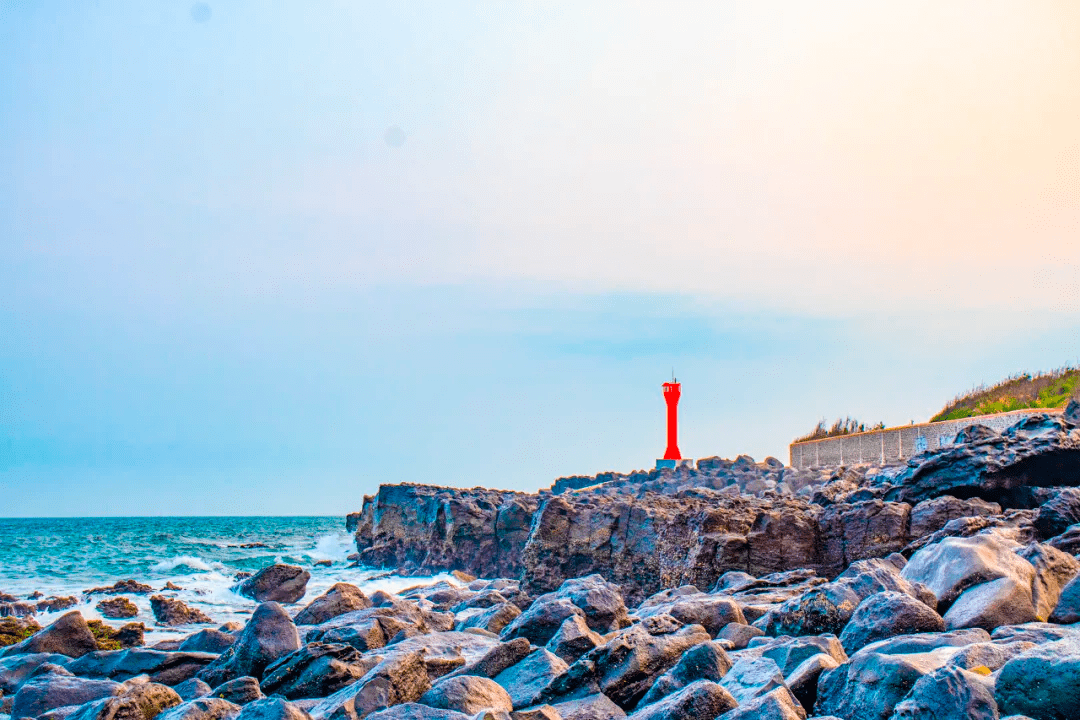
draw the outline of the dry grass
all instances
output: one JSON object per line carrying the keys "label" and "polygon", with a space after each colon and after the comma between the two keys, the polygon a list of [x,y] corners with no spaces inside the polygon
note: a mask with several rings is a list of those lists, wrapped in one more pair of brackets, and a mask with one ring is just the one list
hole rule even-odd
{"label": "dry grass", "polygon": [[958,396],[932,418],[932,422],[964,418],[1023,409],[1058,408],[1065,407],[1072,398],[1080,399],[1080,367],[1066,367],[1060,369],[1038,374],[1024,373],[1012,376],[1001,382],[989,387],[981,386]]}

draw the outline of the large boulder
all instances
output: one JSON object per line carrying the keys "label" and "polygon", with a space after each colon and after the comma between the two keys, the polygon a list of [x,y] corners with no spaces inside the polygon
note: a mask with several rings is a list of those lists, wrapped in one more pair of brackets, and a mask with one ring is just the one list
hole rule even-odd
{"label": "large boulder", "polygon": [[931,534],[941,529],[952,520],[965,517],[986,517],[1000,514],[1002,510],[1000,505],[977,498],[960,499],[947,494],[918,503],[912,508],[910,518],[910,536],[917,539]]}
{"label": "large boulder", "polygon": [[261,678],[266,667],[275,661],[299,649],[301,645],[297,629],[283,608],[277,602],[264,602],[257,607],[250,620],[233,645],[200,673],[199,677],[212,686],[246,675]]}
{"label": "large boulder", "polygon": [[475,720],[468,715],[456,711],[439,709],[417,703],[403,703],[374,713],[368,716],[371,720]]}
{"label": "large boulder", "polygon": [[595,574],[566,580],[554,594],[557,597],[568,599],[576,606],[582,609],[589,627],[601,634],[619,630],[630,625],[627,609],[622,595],[618,586],[605,580],[601,575]]}
{"label": "large boulder", "polygon": [[424,652],[411,652],[392,656],[381,662],[356,682],[345,687],[311,707],[309,712],[315,720],[359,720],[373,713],[399,704],[418,701],[432,686],[424,659]]}
{"label": "large boulder", "polygon": [[772,691],[777,688],[786,687],[781,669],[773,659],[766,657],[745,656],[738,659],[719,682],[740,704],[745,704]]}
{"label": "large boulder", "polygon": [[732,667],[732,660],[717,642],[705,642],[691,648],[680,657],[677,663],[658,678],[641,701],[642,706],[652,704],[698,680],[709,680],[718,683]]}
{"label": "large boulder", "polygon": [[783,687],[779,687],[741,706],[724,716],[724,720],[805,720],[807,714],[799,701],[789,690]]}
{"label": "large boulder", "polygon": [[103,698],[83,705],[72,715],[68,716],[69,720],[152,720],[165,710],[178,705],[182,702],[180,697],[172,688],[156,683],[145,682],[132,685],[126,688],[123,693],[117,696]]}
{"label": "large boulder", "polygon": [[160,595],[155,595],[150,598],[151,609],[158,624],[166,626],[175,626],[191,624],[213,623],[212,619],[204,613],[196,608],[191,608],[181,600]]}
{"label": "large boulder", "polygon": [[0,659],[0,697],[14,695],[22,684],[27,680],[43,665],[50,664],[62,667],[71,661],[67,655],[44,653],[28,653]]}
{"label": "large boulder", "polygon": [[1052,623],[1070,624],[1080,622],[1080,576],[1077,576],[1062,589],[1058,601],[1049,619]]}
{"label": "large boulder", "polygon": [[471,715],[485,709],[509,712],[514,709],[514,703],[502,686],[490,679],[477,676],[462,675],[457,677],[441,679],[419,698],[420,703],[434,708],[457,711]]}
{"label": "large boulder", "polygon": [[534,649],[526,638],[517,638],[510,641],[498,644],[488,650],[480,657],[451,672],[447,676],[466,675],[476,675],[490,678],[494,678],[508,668],[518,663],[528,656]]}
{"label": "large boulder", "polygon": [[1063,533],[1072,525],[1080,522],[1080,488],[1072,487],[1054,489],[1054,496],[1040,506],[1035,516],[1033,523],[1037,537],[1043,541]]}
{"label": "large boulder", "polygon": [[133,648],[119,651],[97,651],[86,655],[72,662],[67,666],[70,671],[82,677],[105,678],[117,681],[123,681],[142,675],[147,675],[151,681],[172,686],[191,678],[217,659],[216,655],[205,653],[160,651],[147,648]]}
{"label": "large boulder", "polygon": [[190,678],[190,679],[173,686],[173,688],[183,701],[193,700],[197,698],[209,696],[212,690],[210,686],[197,678]]}
{"label": "large boulder", "polygon": [[228,701],[238,705],[245,705],[265,697],[261,690],[258,680],[249,676],[245,676],[226,682],[211,690],[210,696]]}
{"label": "large boulder", "polygon": [[498,634],[511,622],[521,614],[521,610],[511,602],[505,602],[482,610],[475,610],[458,620],[455,626],[457,630],[464,630],[470,628],[477,628]]}
{"label": "large boulder", "polygon": [[903,578],[925,584],[937,597],[939,611],[947,609],[967,588],[1001,578],[1010,578],[1020,585],[1026,585],[1030,588],[1035,575],[1033,566],[1014,552],[1016,546],[992,533],[965,537],[949,537],[935,544],[923,548],[914,554],[901,572]]}
{"label": "large boulder", "polygon": [[635,720],[696,720],[700,718],[715,718],[737,707],[736,701],[728,691],[713,681],[702,679],[691,683],[679,690],[649,705],[642,707],[629,716]]}
{"label": "large boulder", "polygon": [[236,705],[225,700],[205,697],[183,702],[163,712],[157,716],[157,720],[226,720],[239,714],[241,708]]}
{"label": "large boulder", "polygon": [[927,717],[936,720],[998,720],[998,709],[994,697],[994,683],[988,677],[956,667],[946,666],[920,678],[905,698],[896,707],[890,720],[922,720]]}
{"label": "large boulder", "polygon": [[563,622],[572,615],[578,615],[584,618],[586,614],[568,598],[548,595],[537,598],[531,606],[507,625],[499,635],[505,640],[511,640],[522,636],[537,645],[545,645],[558,631]]}
{"label": "large boulder", "polygon": [[0,657],[29,653],[54,653],[76,658],[98,649],[97,641],[82,615],[79,611],[72,611],[63,615],[49,626],[20,642],[3,649],[0,653]]}
{"label": "large boulder", "polygon": [[1080,574],[1080,560],[1049,545],[1032,542],[1017,551],[1018,555],[1032,564],[1035,570],[1035,578],[1032,584],[1032,601],[1037,619],[1041,621],[1047,620],[1058,603],[1062,589],[1074,578]]}
{"label": "large boulder", "polygon": [[298,650],[272,663],[265,669],[261,685],[265,693],[280,695],[288,699],[324,697],[360,679],[380,661],[377,657],[366,657],[354,648],[348,645],[313,642],[303,646]]}
{"label": "large boulder", "polygon": [[541,699],[543,690],[558,676],[567,671],[567,664],[546,649],[540,648],[531,653],[519,662],[507,668],[494,677],[494,682],[504,688],[511,700],[514,708],[522,708],[536,703]]}
{"label": "large boulder", "polygon": [[625,710],[634,708],[659,676],[675,664],[687,649],[712,639],[701,625],[684,625],[670,616],[659,616],[649,618],[618,633],[604,644],[583,656],[572,665],[545,690],[546,699],[552,699],[594,687]]}
{"label": "large boulder", "polygon": [[1027,623],[1037,619],[1032,599],[1031,586],[1011,577],[1003,577],[968,588],[960,595],[945,614],[944,619],[947,629],[954,629],[978,627],[990,631],[1000,626]]}
{"label": "large boulder", "polygon": [[906,652],[902,654],[889,654],[874,651],[875,645],[887,650],[885,643],[893,642],[895,649],[900,650],[899,642],[894,638],[867,647],[854,655],[849,662],[834,669],[824,671],[819,680],[817,701],[814,707],[815,715],[832,715],[850,720],[888,720],[896,707],[911,690],[919,679],[943,666],[956,651],[950,646],[939,647],[928,652]]}
{"label": "large boulder", "polygon": [[181,651],[213,653],[220,654],[225,651],[235,643],[236,636],[218,629],[208,628],[189,635],[182,641],[177,649]]}
{"label": "large boulder", "polygon": [[608,697],[602,693],[595,693],[580,698],[557,703],[551,705],[563,720],[612,720],[626,717],[626,713]]}
{"label": "large boulder", "polygon": [[268,602],[295,603],[304,596],[311,573],[298,566],[285,564],[275,564],[262,569],[254,575],[233,586],[233,591],[262,603]]}
{"label": "large boulder", "polygon": [[296,615],[294,622],[298,625],[316,625],[346,613],[371,607],[371,600],[357,587],[347,583],[336,583],[322,595],[314,600]]}
{"label": "large boulder", "polygon": [[75,677],[65,671],[47,672],[36,676],[25,682],[14,696],[11,714],[12,718],[35,718],[50,710],[66,706],[76,706],[103,698],[118,695],[124,691],[124,687],[119,683],[107,680],[94,680]]}
{"label": "large boulder", "polygon": [[236,720],[310,720],[308,713],[296,705],[278,698],[263,698],[244,705]]}
{"label": "large boulder", "polygon": [[1003,716],[1009,714],[1025,714],[1036,720],[1063,720],[1076,717],[1077,710],[1080,706],[1080,636],[1072,636],[1061,640],[1037,646],[1020,654],[1005,664],[999,672],[995,686],[995,695],[999,710]]}
{"label": "large boulder", "polygon": [[604,640],[600,635],[589,628],[583,616],[571,615],[565,619],[556,633],[549,641],[545,647],[566,662],[571,663],[586,653],[603,644]]}
{"label": "large boulder", "polygon": [[701,624],[714,638],[728,623],[745,623],[746,619],[739,605],[734,599],[720,595],[702,593],[691,587],[692,592],[679,592],[682,588],[671,591],[663,591],[647,599],[633,612],[638,619],[663,614],[667,614],[687,624]]}
{"label": "large boulder", "polygon": [[939,614],[922,602],[904,593],[886,591],[871,595],[858,605],[840,636],[840,641],[847,653],[853,653],[871,642],[899,635],[924,632],[939,632],[945,630],[945,622]]}

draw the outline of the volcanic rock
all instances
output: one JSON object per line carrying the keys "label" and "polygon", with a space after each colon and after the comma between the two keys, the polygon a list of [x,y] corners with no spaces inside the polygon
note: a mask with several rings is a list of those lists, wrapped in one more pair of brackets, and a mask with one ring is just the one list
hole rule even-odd
{"label": "volcanic rock", "polygon": [[541,699],[543,692],[552,681],[567,670],[568,665],[552,653],[540,647],[522,660],[499,673],[492,679],[507,692],[514,708],[520,708],[535,704]]}
{"label": "volcanic rock", "polygon": [[640,702],[641,707],[658,701],[664,697],[685,687],[697,680],[709,680],[718,683],[732,667],[732,662],[725,651],[716,642],[705,642],[691,648],[684,653],[675,665],[660,676]]}
{"label": "volcanic rock", "polygon": [[260,603],[267,602],[294,603],[304,596],[310,573],[299,566],[283,564],[275,564],[262,569],[252,576],[233,586],[233,590]]}
{"label": "volcanic rock", "polygon": [[728,691],[713,681],[703,679],[696,681],[650,705],[646,705],[629,716],[635,720],[696,720],[700,718],[714,718],[737,707],[736,701]]}
{"label": "volcanic rock", "polygon": [[201,611],[188,606],[181,600],[160,595],[155,595],[150,598],[151,609],[159,625],[170,626],[214,622],[211,618]]}
{"label": "volcanic rock", "polygon": [[330,619],[352,611],[365,609],[371,607],[371,602],[363,592],[355,586],[347,583],[336,583],[325,593],[314,600],[295,617],[294,622],[298,625],[318,625]]}
{"label": "volcanic rock", "polygon": [[884,591],[869,596],[858,605],[840,636],[840,641],[847,653],[852,653],[871,642],[899,635],[923,632],[939,632],[945,630],[945,622],[939,614],[922,602],[905,593]]}
{"label": "volcanic rock", "polygon": [[52,624],[21,642],[3,649],[0,653],[0,658],[25,653],[56,653],[74,657],[79,657],[89,652],[97,650],[97,642],[81,613],[77,611],[72,611],[60,617]]}
{"label": "volcanic rock", "polygon": [[249,622],[232,646],[200,673],[199,677],[212,686],[216,686],[233,679],[247,675],[261,679],[264,670],[273,662],[299,649],[301,645],[299,636],[295,626],[283,608],[277,602],[265,602],[258,606]]}
{"label": "volcanic rock", "polygon": [[26,681],[14,696],[11,714],[13,718],[35,718],[47,711],[64,706],[79,705],[102,698],[121,694],[124,689],[121,684],[106,680],[92,680],[75,677],[64,671],[40,674]]}
{"label": "volcanic rock", "polygon": [[82,677],[105,678],[117,681],[125,681],[141,675],[147,675],[151,681],[172,686],[190,679],[216,659],[215,655],[206,653],[161,651],[148,648],[133,648],[128,650],[98,651],[87,654],[69,664],[70,671]]}
{"label": "volcanic rock", "polygon": [[267,667],[261,684],[264,692],[283,696],[288,699],[324,697],[361,678],[379,662],[378,657],[365,657],[353,647],[347,645],[313,642],[282,658]]}
{"label": "volcanic rock", "polygon": [[484,677],[464,675],[440,680],[419,698],[419,703],[435,708],[456,711],[471,715],[485,709],[501,710],[507,712],[512,711],[514,704],[506,691],[494,681]]}
{"label": "volcanic rock", "polygon": [[227,701],[215,698],[203,697],[182,703],[161,713],[156,720],[226,720],[239,714],[240,707]]}
{"label": "volcanic rock", "polygon": [[98,602],[94,608],[105,617],[114,618],[128,618],[138,616],[138,607],[128,599],[124,597],[116,597]]}
{"label": "volcanic rock", "polygon": [[1075,636],[1038,646],[1022,653],[1005,664],[999,672],[995,686],[995,696],[1000,714],[1026,714],[1037,720],[1054,720],[1073,717],[1080,706],[1080,637]]}
{"label": "volcanic rock", "polygon": [[120,581],[111,586],[105,587],[98,587],[83,591],[85,595],[102,594],[118,595],[119,594],[149,594],[154,591],[151,586],[140,583],[132,579]]}
{"label": "volcanic rock", "polygon": [[71,720],[152,720],[164,710],[178,705],[182,702],[180,697],[172,688],[156,683],[144,682],[126,687],[122,693],[114,697],[107,697],[83,705],[74,713],[67,717]]}

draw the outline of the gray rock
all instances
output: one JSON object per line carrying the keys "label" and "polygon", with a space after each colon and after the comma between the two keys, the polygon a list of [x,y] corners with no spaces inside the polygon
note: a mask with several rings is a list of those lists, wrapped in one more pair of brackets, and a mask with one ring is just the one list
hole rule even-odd
{"label": "gray rock", "polygon": [[629,716],[635,720],[696,720],[700,718],[714,718],[737,707],[736,699],[724,688],[713,681],[702,679],[693,682],[681,689],[653,703],[640,708]]}
{"label": "gray rock", "polygon": [[906,697],[895,708],[890,720],[923,720],[928,717],[937,720],[998,720],[998,709],[994,697],[994,686],[992,681],[985,676],[951,666],[946,666],[920,678]]}
{"label": "gray rock", "polygon": [[83,677],[100,678],[123,681],[142,675],[148,675],[151,681],[171,686],[192,678],[218,657],[207,653],[171,652],[161,651],[145,648],[132,648],[118,651],[95,651],[69,663],[68,668],[75,674]]}
{"label": "gray rock", "polygon": [[945,622],[937,612],[907,594],[889,591],[872,594],[858,605],[839,638],[846,652],[850,654],[872,642],[900,635],[927,632],[940,632],[945,630]]}
{"label": "gray rock", "polygon": [[308,713],[297,705],[278,698],[263,698],[244,705],[238,716],[238,720],[310,720]]}
{"label": "gray rock", "polygon": [[183,701],[186,701],[210,695],[212,688],[207,684],[197,678],[192,678],[174,686],[174,689]]}
{"label": "gray rock", "polygon": [[41,653],[49,653],[60,654],[75,658],[97,649],[97,642],[80,612],[73,611],[63,615],[49,626],[20,642],[3,649],[0,653],[0,657],[7,657],[20,654]]}
{"label": "gray rock", "polygon": [[245,676],[224,683],[211,691],[210,696],[216,698],[222,699],[238,705],[245,705],[265,697],[260,688],[259,681],[253,677]]}
{"label": "gray rock", "polygon": [[995,696],[1001,714],[1025,714],[1037,720],[1063,720],[1076,717],[1077,710],[1080,706],[1080,637],[1074,636],[1027,650],[1005,664],[998,675],[995,687]]}
{"label": "gray rock", "polygon": [[1043,644],[1076,636],[1080,631],[1080,627],[1074,626],[1063,626],[1050,623],[1032,622],[1024,624],[1011,626],[1002,626],[993,631],[992,638],[994,642],[1003,643],[1018,641],[1027,641],[1039,644]]}
{"label": "gray rock", "polygon": [[181,600],[160,595],[155,595],[150,598],[151,609],[158,624],[166,626],[175,626],[191,624],[212,623],[212,619],[200,610],[188,606]]}
{"label": "gray rock", "polygon": [[566,662],[571,663],[586,653],[603,644],[604,640],[600,635],[589,628],[583,616],[572,615],[565,619],[559,629],[547,644],[546,648]]}
{"label": "gray rock", "polygon": [[543,691],[555,678],[565,672],[568,668],[567,664],[548,650],[542,648],[536,650],[517,663],[504,670],[493,678],[494,682],[503,687],[511,699],[513,708],[522,708],[539,702]]}
{"label": "gray rock", "polygon": [[371,720],[475,720],[468,715],[455,711],[438,709],[417,703],[404,703],[373,713],[367,717]]}
{"label": "gray rock", "polygon": [[895,637],[873,643],[864,647],[860,652],[875,652],[883,654],[917,654],[931,652],[937,649],[947,647],[957,648],[966,646],[976,643],[983,643],[991,641],[991,634],[980,628],[971,628],[939,633],[927,633]]}
{"label": "gray rock", "polygon": [[741,649],[746,647],[753,638],[763,636],[764,632],[760,629],[749,625],[733,622],[723,627],[714,639],[719,640],[726,640],[730,642],[732,649]]}
{"label": "gray rock", "polygon": [[370,599],[356,586],[346,583],[337,583],[299,612],[293,621],[298,625],[317,625],[346,613],[368,608],[372,606]]}
{"label": "gray rock", "polygon": [[221,654],[234,644],[236,638],[233,634],[214,629],[204,629],[186,637],[180,644],[177,649],[181,651],[199,652]]}
{"label": "gray rock", "polygon": [[1017,551],[1018,555],[1031,563],[1035,570],[1035,578],[1031,587],[1033,605],[1037,619],[1044,621],[1049,618],[1057,605],[1063,588],[1080,573],[1080,560],[1051,546],[1032,542]]}
{"label": "gray rock", "polygon": [[599,693],[578,699],[557,703],[552,706],[559,713],[563,720],[609,720],[626,717],[626,713],[606,695]]}
{"label": "gray rock", "polygon": [[500,633],[506,626],[521,614],[521,610],[514,604],[506,602],[477,612],[473,612],[456,623],[455,629],[464,630],[470,628],[480,628],[496,634]]}
{"label": "gray rock", "polygon": [[818,654],[826,654],[840,663],[847,662],[848,658],[846,652],[837,637],[828,633],[819,636],[785,637],[754,640],[747,652],[739,653],[743,657],[752,657],[756,655],[774,660],[785,678],[807,659]]}
{"label": "gray rock", "polygon": [[675,665],[660,676],[640,702],[640,706],[652,704],[698,680],[709,680],[718,683],[732,667],[732,662],[722,647],[717,642],[706,642],[695,646],[684,652]]}
{"label": "gray rock", "polygon": [[157,720],[224,720],[235,717],[240,711],[240,707],[224,700],[204,697],[184,702],[157,715]]}
{"label": "gray rock", "polygon": [[779,687],[741,706],[724,716],[724,720],[805,720],[806,716],[804,709],[797,699],[785,687]]}
{"label": "gray rock", "polygon": [[66,706],[79,705],[103,698],[120,694],[125,690],[121,684],[107,680],[94,680],[75,677],[68,674],[46,673],[31,678],[25,682],[14,696],[11,714],[12,718],[30,718],[37,717],[49,710]]}
{"label": "gray rock", "polygon": [[973,586],[1006,577],[1013,579],[1019,585],[1026,585],[1030,588],[1035,575],[1033,566],[1013,552],[1015,546],[992,534],[967,537],[949,537],[933,545],[925,547],[914,554],[901,573],[905,579],[919,582],[927,586],[939,600],[939,611],[952,605],[962,593]]}
{"label": "gray rock", "polygon": [[581,657],[545,690],[545,699],[553,699],[572,694],[578,694],[596,688],[621,707],[627,710],[635,707],[659,676],[675,664],[687,649],[711,639],[701,625],[684,625],[669,616],[649,617],[640,623],[616,634],[603,645]]}
{"label": "gray rock", "polygon": [[871,651],[871,645],[852,656],[850,662],[822,673],[818,685],[818,698],[813,710],[820,715],[835,715],[842,718],[865,720],[887,720],[897,705],[908,693],[919,679],[945,665],[956,650],[948,645],[923,653],[887,654]]}
{"label": "gray rock", "polygon": [[424,660],[424,652],[411,652],[393,656],[382,661],[355,683],[345,687],[314,705],[309,711],[314,720],[358,720],[378,711],[403,703],[415,702],[430,689],[431,683]]}
{"label": "gray rock", "polygon": [[1073,555],[1080,554],[1080,524],[1074,524],[1064,532],[1050,539],[1046,543],[1068,554]]}
{"label": "gray rock", "polygon": [[1000,505],[975,498],[964,500],[948,495],[943,495],[919,503],[912,508],[910,519],[910,535],[914,538],[920,538],[940,530],[951,520],[964,517],[976,517],[997,515],[1001,513]]}
{"label": "gray rock", "polygon": [[698,592],[681,592],[684,588],[660,592],[644,601],[634,612],[635,616],[641,618],[664,614],[668,614],[685,623],[702,625],[710,635],[715,637],[723,627],[730,623],[745,623],[746,619],[738,603],[729,597]]}
{"label": "gray rock", "polygon": [[1039,507],[1033,522],[1037,537],[1044,540],[1062,534],[1072,525],[1080,522],[1080,487],[1055,488],[1053,497]]}
{"label": "gray rock", "polygon": [[28,653],[0,659],[0,695],[12,696],[31,675],[42,665],[51,664],[63,667],[72,660],[68,656],[52,653]]}
{"label": "gray rock", "polygon": [[946,665],[967,670],[976,670],[980,668],[985,668],[992,672],[998,670],[1014,657],[1027,650],[1033,648],[1036,644],[1026,641],[1015,641],[1004,643],[991,642],[985,643],[977,643],[961,648]]}
{"label": "gray rock", "polygon": [[585,613],[568,598],[546,595],[539,598],[524,612],[507,625],[500,635],[505,641],[520,637],[526,638],[535,645],[545,645],[556,633],[567,618],[573,615],[585,617]]}
{"label": "gray rock", "polygon": [[264,568],[251,577],[245,579],[233,587],[233,591],[262,603],[268,602],[295,603],[304,596],[310,573],[299,566],[283,564],[276,564]]}
{"label": "gray rock", "polygon": [[783,675],[777,663],[769,657],[745,657],[737,660],[719,683],[735,698],[739,705],[743,705],[779,687],[786,688]]}
{"label": "gray rock", "polygon": [[1057,603],[1049,619],[1052,623],[1071,624],[1080,622],[1080,575],[1068,583],[1062,590]]}
{"label": "gray rock", "polygon": [[250,620],[233,645],[216,660],[199,673],[199,677],[212,686],[216,686],[233,679],[247,675],[260,679],[266,667],[275,661],[297,650],[301,645],[297,629],[283,608],[277,602],[266,602],[259,605]]}
{"label": "gray rock", "polygon": [[793,670],[785,676],[785,683],[792,694],[806,711],[812,711],[817,699],[818,684],[821,674],[825,671],[839,667],[840,663],[830,655],[823,653],[818,653],[806,659]]}
{"label": "gray rock", "polygon": [[601,633],[611,632],[627,627],[630,623],[625,602],[618,586],[607,581],[599,574],[565,580],[554,596],[567,599],[584,612],[588,625],[594,630]]}
{"label": "gray rock", "polygon": [[518,663],[530,654],[534,649],[526,638],[517,638],[494,646],[481,657],[451,672],[447,676],[474,675],[493,678],[508,668]]}
{"label": "gray rock", "polygon": [[118,696],[104,698],[82,705],[78,711],[68,716],[72,720],[151,720],[164,711],[181,703],[181,698],[173,689],[157,683],[143,682],[126,688],[124,692]]}
{"label": "gray rock", "polygon": [[1011,577],[1002,577],[967,589],[960,595],[945,614],[944,619],[947,628],[954,629],[978,627],[988,630],[992,630],[1003,625],[1020,624],[1036,620],[1037,616],[1034,610],[1030,584],[1026,584]]}
{"label": "gray rock", "polygon": [[512,710],[514,705],[509,694],[495,681],[485,677],[464,675],[456,677],[439,679],[420,699],[419,703],[435,708],[456,711],[471,715],[485,709],[501,710],[508,712]]}
{"label": "gray rock", "polygon": [[267,667],[261,684],[264,692],[283,696],[288,699],[313,698],[324,697],[360,679],[381,660],[377,657],[366,657],[349,645],[319,643],[315,642],[304,646],[298,650],[276,661]]}

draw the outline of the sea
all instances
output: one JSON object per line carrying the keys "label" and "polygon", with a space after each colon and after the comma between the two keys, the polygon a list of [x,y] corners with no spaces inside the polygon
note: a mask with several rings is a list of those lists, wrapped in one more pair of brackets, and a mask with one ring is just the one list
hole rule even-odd
{"label": "sea", "polygon": [[[102,618],[94,606],[109,595],[86,595],[84,591],[131,578],[161,591],[169,581],[183,589],[165,593],[207,613],[216,625],[232,621],[245,622],[258,604],[232,591],[238,572],[254,572],[275,562],[301,565],[311,573],[306,594],[292,610],[297,610],[337,582],[350,582],[370,594],[379,589],[392,593],[411,586],[447,579],[448,575],[405,576],[357,565],[346,558],[356,551],[352,534],[346,531],[344,517],[141,517],[133,518],[65,518],[0,519],[0,591],[23,599],[38,591],[47,596],[74,596],[80,601],[76,608],[88,618],[102,619],[115,626],[132,621],[145,623],[147,643],[179,637],[205,626],[156,627],[148,595],[123,594],[139,607],[138,617],[122,620]],[[36,621],[45,626],[60,613],[38,613]]]}

